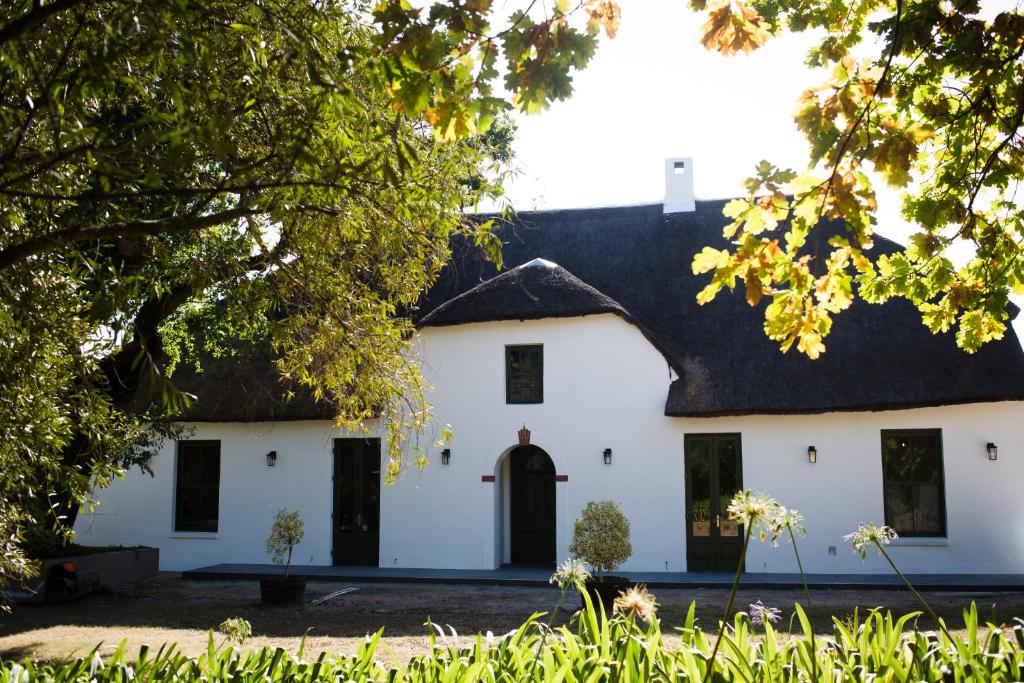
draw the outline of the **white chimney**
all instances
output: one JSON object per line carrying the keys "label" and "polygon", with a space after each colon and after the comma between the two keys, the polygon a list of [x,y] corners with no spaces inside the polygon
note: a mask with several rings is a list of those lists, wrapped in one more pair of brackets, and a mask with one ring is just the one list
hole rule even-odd
{"label": "white chimney", "polygon": [[665,195],[663,209],[664,213],[687,212],[695,211],[695,204],[693,174],[693,161],[691,157],[665,158]]}

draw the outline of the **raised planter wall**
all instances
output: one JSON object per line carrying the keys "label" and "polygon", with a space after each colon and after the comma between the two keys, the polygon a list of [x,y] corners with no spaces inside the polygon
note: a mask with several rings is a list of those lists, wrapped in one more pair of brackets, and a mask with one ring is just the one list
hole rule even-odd
{"label": "raised planter wall", "polygon": [[155,578],[159,570],[159,548],[133,548],[122,550],[115,550],[88,554],[45,559],[40,561],[40,570],[37,582],[43,584],[39,592],[39,601],[44,599],[45,579],[50,576],[52,568],[65,562],[72,562],[80,573],[93,573],[98,577],[100,590],[111,590],[130,585],[145,580]]}

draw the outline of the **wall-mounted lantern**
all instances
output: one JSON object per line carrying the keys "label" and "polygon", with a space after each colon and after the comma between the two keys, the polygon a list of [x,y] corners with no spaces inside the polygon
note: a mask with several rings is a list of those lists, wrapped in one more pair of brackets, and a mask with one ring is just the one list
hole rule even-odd
{"label": "wall-mounted lantern", "polygon": [[988,442],[986,447],[989,461],[993,461],[997,460],[998,454],[998,450],[996,445],[992,442]]}
{"label": "wall-mounted lantern", "polygon": [[605,448],[603,451],[603,458],[604,464],[609,465],[612,463],[612,448]]}
{"label": "wall-mounted lantern", "polygon": [[268,467],[273,467],[276,465],[277,457],[277,451],[271,451],[266,454],[266,463]]}
{"label": "wall-mounted lantern", "polygon": [[808,462],[812,464],[816,463],[817,457],[817,451],[815,446],[810,445],[807,450]]}
{"label": "wall-mounted lantern", "polygon": [[450,448],[446,448],[441,451],[441,464],[445,466],[449,465],[450,463],[451,452]]}

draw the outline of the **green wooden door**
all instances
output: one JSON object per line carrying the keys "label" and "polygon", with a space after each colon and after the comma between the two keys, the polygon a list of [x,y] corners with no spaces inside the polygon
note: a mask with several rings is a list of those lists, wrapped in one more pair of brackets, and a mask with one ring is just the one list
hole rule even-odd
{"label": "green wooden door", "polygon": [[728,518],[726,509],[733,495],[742,489],[742,464],[739,434],[685,435],[687,567],[689,571],[735,570],[739,561],[742,546],[743,528]]}
{"label": "green wooden door", "polygon": [[380,441],[376,439],[335,439],[334,444],[334,460],[333,563],[337,565],[362,565],[377,566],[379,561],[380,479]]}
{"label": "green wooden door", "polygon": [[510,500],[511,562],[517,563],[554,564],[556,551],[555,526],[555,467],[549,456],[541,449],[535,446],[524,446],[514,449],[510,455]]}

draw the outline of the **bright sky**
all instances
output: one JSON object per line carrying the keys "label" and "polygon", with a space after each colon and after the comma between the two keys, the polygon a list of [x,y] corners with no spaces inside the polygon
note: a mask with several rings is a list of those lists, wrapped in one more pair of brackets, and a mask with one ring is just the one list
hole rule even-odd
{"label": "bright sky", "polygon": [[686,0],[622,0],[622,25],[615,40],[603,39],[597,54],[585,71],[574,75],[575,95],[540,115],[518,116],[519,130],[516,149],[523,175],[509,186],[509,195],[518,209],[557,208],[661,201],[663,190],[663,158],[674,156],[693,156],[697,198],[715,198],[741,195],[741,181],[763,157],[789,165],[806,163],[806,145],[792,122],[792,110],[801,91],[816,80],[802,62],[809,41],[803,36],[772,41],[752,56],[723,57],[706,51],[699,41],[701,17],[688,9]]}
{"label": "bright sky", "polygon": [[[792,115],[801,91],[826,79],[803,64],[812,35],[777,37],[752,54],[727,57],[706,51],[699,40],[702,17],[689,9],[687,0],[621,0],[622,24],[615,40],[604,39],[589,67],[574,76],[575,93],[570,100],[558,103],[539,115],[517,115],[519,129],[515,145],[520,175],[506,184],[507,196],[517,210],[568,208],[661,202],[664,190],[663,161],[665,157],[692,156],[696,198],[707,199],[741,196],[743,179],[753,174],[756,163],[765,158],[778,166],[804,170],[808,157],[808,144],[797,130]],[[878,181],[879,217],[878,233],[904,243],[912,228],[901,219],[898,195]],[[1015,324],[1019,336],[1024,330],[1024,315]],[[1019,306],[1024,298],[1014,297]]]}

